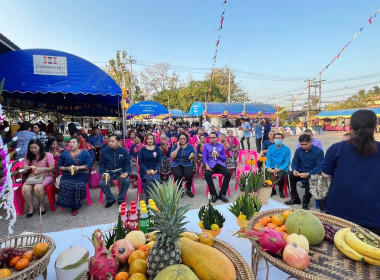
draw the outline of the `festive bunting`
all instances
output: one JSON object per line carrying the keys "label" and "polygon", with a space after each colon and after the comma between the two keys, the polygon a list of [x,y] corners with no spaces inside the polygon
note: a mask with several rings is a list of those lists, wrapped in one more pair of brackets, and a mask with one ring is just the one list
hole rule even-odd
{"label": "festive bunting", "polygon": [[[204,114],[204,117],[206,117],[207,113],[207,104],[209,101],[209,97],[212,89],[211,82],[215,72],[214,69],[215,69],[216,59],[217,57],[220,40],[220,34],[219,34],[216,41],[215,48],[215,53],[212,59],[213,63],[213,65],[211,69],[210,81],[210,85],[206,100],[205,109],[206,114]],[[224,17],[225,12],[225,8],[227,1],[228,0],[224,0],[223,3],[223,11],[221,15],[221,18],[218,31],[219,30],[223,29]]]}
{"label": "festive bunting", "polygon": [[[340,57],[341,53],[345,50],[347,46],[351,44],[353,40],[355,40],[360,34],[364,28],[365,27],[361,27],[358,31],[352,38],[340,51],[330,62],[330,63],[325,66],[319,73],[319,76],[321,76],[324,71],[329,68],[329,67],[334,61]],[[370,17],[368,21],[370,25],[371,23],[372,25],[374,19],[380,11],[380,8],[375,14],[375,15]]]}

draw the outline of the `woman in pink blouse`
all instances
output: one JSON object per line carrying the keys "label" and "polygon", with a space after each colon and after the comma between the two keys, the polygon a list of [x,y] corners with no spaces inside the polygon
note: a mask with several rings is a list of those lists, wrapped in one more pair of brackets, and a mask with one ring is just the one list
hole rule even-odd
{"label": "woman in pink blouse", "polygon": [[236,159],[238,158],[239,149],[240,147],[240,143],[236,136],[233,136],[233,132],[232,130],[228,130],[227,135],[227,141],[231,147],[231,149],[230,153],[231,157],[232,157]]}
{"label": "woman in pink blouse", "polygon": [[127,136],[127,139],[125,141],[125,148],[126,148],[128,152],[132,146],[133,145],[135,144],[135,139],[136,135],[134,131],[132,130],[130,130]]}
{"label": "woman in pink blouse", "polygon": [[36,177],[38,175],[43,175],[43,182],[41,183],[32,185],[25,182],[22,188],[22,193],[26,203],[28,206],[28,212],[26,216],[28,218],[32,217],[35,211],[33,204],[32,190],[35,194],[38,200],[42,215],[46,214],[46,209],[44,203],[45,190],[44,189],[45,187],[54,183],[54,177],[53,172],[55,168],[55,164],[53,155],[44,151],[42,142],[38,140],[33,140],[29,142],[27,154],[24,160],[24,169],[23,167],[25,173],[29,172],[28,178]]}

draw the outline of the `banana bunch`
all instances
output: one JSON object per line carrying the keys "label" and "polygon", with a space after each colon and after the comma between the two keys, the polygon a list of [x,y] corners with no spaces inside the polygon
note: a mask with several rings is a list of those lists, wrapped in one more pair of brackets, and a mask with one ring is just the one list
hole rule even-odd
{"label": "banana bunch", "polygon": [[73,165],[70,166],[70,170],[72,177],[75,173],[75,166]]}
{"label": "banana bunch", "polygon": [[219,155],[217,151],[216,152],[216,147],[214,147],[212,153],[212,157],[214,157],[214,159],[218,159],[217,158]]}
{"label": "banana bunch", "polygon": [[345,255],[353,260],[358,261],[363,261],[369,264],[373,265],[380,266],[380,250],[378,247],[379,242],[367,231],[358,227],[353,229],[347,228],[340,229],[334,236],[334,243],[338,250]]}
{"label": "banana bunch", "polygon": [[105,183],[107,186],[109,179],[110,181],[110,177],[109,173],[104,173],[105,177],[104,181],[105,179]]}
{"label": "banana bunch", "polygon": [[191,153],[189,157],[189,161],[190,160],[195,157],[194,153]]}
{"label": "banana bunch", "polygon": [[39,174],[38,173],[38,172],[35,168],[35,166],[32,166],[30,167],[35,175]]}

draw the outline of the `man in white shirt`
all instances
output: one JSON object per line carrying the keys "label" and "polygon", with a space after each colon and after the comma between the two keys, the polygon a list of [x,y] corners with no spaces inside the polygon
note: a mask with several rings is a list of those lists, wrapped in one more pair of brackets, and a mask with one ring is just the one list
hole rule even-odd
{"label": "man in white shirt", "polygon": [[208,120],[207,117],[204,122],[202,124],[205,128],[205,133],[206,131],[209,135],[211,132],[211,124]]}

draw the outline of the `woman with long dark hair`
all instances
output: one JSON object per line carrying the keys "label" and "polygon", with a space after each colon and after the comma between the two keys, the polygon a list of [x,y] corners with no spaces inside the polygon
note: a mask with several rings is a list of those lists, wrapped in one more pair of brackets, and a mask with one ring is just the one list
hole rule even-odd
{"label": "woman with long dark hair", "polygon": [[326,211],[330,214],[346,219],[367,228],[377,234],[380,235],[380,196],[379,174],[380,172],[380,143],[374,140],[374,136],[377,120],[377,116],[373,111],[367,110],[358,110],[351,116],[350,127],[351,135],[349,140],[340,142],[332,145],[327,151],[321,167],[323,176],[327,178],[332,177],[331,183],[325,204]]}
{"label": "woman with long dark hair", "polygon": [[[46,214],[46,209],[44,203],[45,191],[44,189],[45,187],[54,183],[54,177],[53,172],[55,168],[55,164],[53,156],[51,153],[45,153],[43,146],[43,143],[39,140],[31,140],[29,143],[27,152],[26,157],[24,160],[24,166],[23,168],[25,173],[28,171],[29,175],[27,180],[22,187],[22,193],[28,208],[27,218],[32,217],[35,211],[33,204],[32,192],[34,189],[34,193],[38,200],[42,215]],[[36,182],[39,181],[35,178],[41,177],[42,174],[41,182]]]}
{"label": "woman with long dark hair", "polygon": [[62,172],[63,174],[61,178],[59,187],[60,191],[56,204],[58,206],[66,208],[72,208],[72,215],[75,216],[78,214],[78,210],[82,205],[82,201],[86,195],[86,185],[89,180],[89,173],[92,165],[93,159],[87,151],[80,148],[80,141],[78,137],[74,136],[70,139],[69,145],[70,149],[63,152],[60,157],[58,163],[58,170]]}
{"label": "woman with long dark hair", "polygon": [[63,150],[63,149],[58,146],[58,143],[56,139],[54,138],[50,138],[47,143],[47,146],[45,148],[45,152],[48,152],[52,154],[54,158],[55,161],[58,161],[59,157]]}
{"label": "woman with long dark hair", "polygon": [[188,143],[189,139],[188,135],[182,131],[178,136],[178,142],[174,145],[171,153],[171,157],[173,160],[171,170],[174,176],[175,181],[184,180],[186,181],[186,192],[189,197],[193,199],[194,195],[191,190],[193,179],[193,161],[196,153],[194,147]]}
{"label": "woman with long dark hair", "polygon": [[146,145],[145,147],[141,148],[138,158],[138,162],[140,169],[140,176],[142,180],[143,189],[146,196],[146,202],[150,197],[148,191],[153,189],[153,184],[157,181],[161,182],[160,173],[159,171],[161,166],[161,158],[162,154],[160,148],[155,145],[155,138],[153,134],[147,134],[145,139]]}

